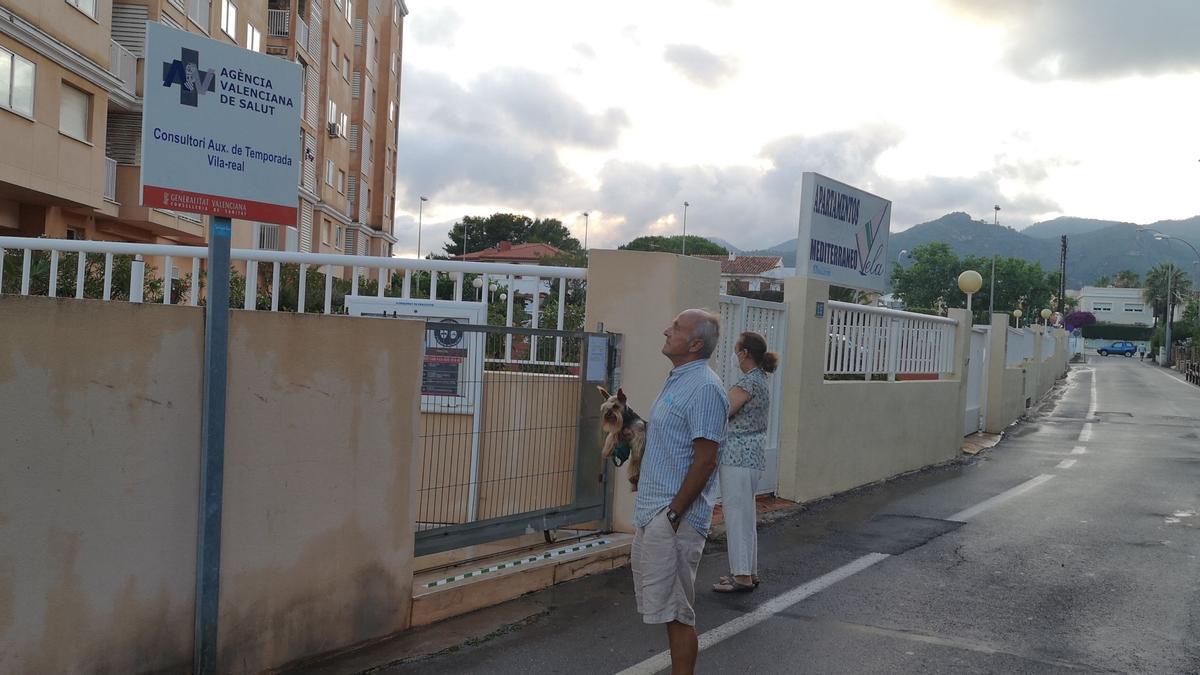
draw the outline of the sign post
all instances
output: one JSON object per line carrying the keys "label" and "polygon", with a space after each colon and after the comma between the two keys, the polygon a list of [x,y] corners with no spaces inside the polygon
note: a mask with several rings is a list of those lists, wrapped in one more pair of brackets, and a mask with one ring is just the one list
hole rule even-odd
{"label": "sign post", "polygon": [[[202,446],[196,584],[193,673],[207,675],[216,672],[227,373],[231,219],[293,225],[296,221],[298,198],[301,73],[297,64],[147,21],[143,94],[141,205],[212,216],[209,235],[202,414]],[[192,279],[192,292],[199,293],[200,279]]]}
{"label": "sign post", "polygon": [[805,172],[803,176],[796,275],[822,280],[838,286],[883,293],[886,285],[887,254],[890,226],[890,201],[815,173]]}

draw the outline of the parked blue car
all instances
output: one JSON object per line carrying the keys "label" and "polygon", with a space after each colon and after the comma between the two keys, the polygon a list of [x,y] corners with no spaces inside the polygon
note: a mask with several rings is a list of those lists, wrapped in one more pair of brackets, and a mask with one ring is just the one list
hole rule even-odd
{"label": "parked blue car", "polygon": [[1110,354],[1123,355],[1127,357],[1131,357],[1137,352],[1137,348],[1133,343],[1125,341],[1116,341],[1106,346],[1101,347],[1097,350],[1099,355],[1106,356]]}

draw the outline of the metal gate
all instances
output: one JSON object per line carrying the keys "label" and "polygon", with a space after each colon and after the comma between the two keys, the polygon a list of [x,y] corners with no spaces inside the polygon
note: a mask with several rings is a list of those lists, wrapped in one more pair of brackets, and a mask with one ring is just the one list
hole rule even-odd
{"label": "metal gate", "polygon": [[990,331],[989,326],[974,326],[971,332],[969,358],[967,370],[967,392],[964,416],[964,437],[984,429],[986,415],[986,402],[988,350]]}
{"label": "metal gate", "polygon": [[598,385],[612,388],[616,335],[606,334],[431,322],[427,326],[422,382],[421,427],[422,466],[418,493],[416,555],[424,555],[607,518],[607,493],[600,456],[601,439]]}
{"label": "metal gate", "polygon": [[720,312],[722,324],[719,344],[710,362],[726,387],[732,387],[742,374],[733,366],[730,358],[737,339],[743,331],[759,332],[766,339],[769,350],[777,352],[780,357],[779,371],[768,379],[770,390],[770,409],[765,452],[766,468],[755,487],[755,493],[773,493],[777,488],[778,480],[779,436],[782,406],[783,365],[787,338],[787,304],[750,299],[744,297],[720,295]]}

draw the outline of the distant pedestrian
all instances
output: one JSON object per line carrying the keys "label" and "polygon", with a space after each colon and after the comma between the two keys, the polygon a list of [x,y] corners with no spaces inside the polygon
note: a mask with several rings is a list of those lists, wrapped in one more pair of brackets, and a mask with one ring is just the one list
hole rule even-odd
{"label": "distant pedestrian", "polygon": [[756,332],[744,332],[739,337],[732,357],[742,375],[728,393],[730,404],[728,429],[720,451],[719,479],[726,531],[730,575],[722,578],[711,589],[716,592],[751,592],[758,584],[756,513],[754,487],[765,469],[765,445],[770,405],[770,394],[766,375],[775,371],[778,363],[777,353],[769,352],[765,338]]}
{"label": "distant pedestrian", "polygon": [[698,649],[694,607],[695,579],[711,520],[713,501],[710,482],[718,463],[718,449],[724,437],[729,404],[721,382],[706,362],[716,347],[719,334],[719,317],[705,310],[693,309],[680,313],[663,333],[666,338],[662,351],[674,365],[649,413],[646,447],[641,468],[634,513],[635,537],[632,546],[631,563],[638,610],[646,624],[666,624],[674,675],[694,672]]}

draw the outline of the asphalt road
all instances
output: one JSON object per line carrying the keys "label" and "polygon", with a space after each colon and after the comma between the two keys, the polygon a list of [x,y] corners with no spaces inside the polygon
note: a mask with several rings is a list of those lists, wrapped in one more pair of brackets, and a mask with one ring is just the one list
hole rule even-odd
{"label": "asphalt road", "polygon": [[[1138,360],[1093,357],[1074,368],[1062,398],[977,460],[964,465],[932,470],[822,504],[763,528],[760,537],[761,588],[748,595],[716,595],[706,590],[726,567],[720,544],[710,544],[701,565],[698,586],[698,630],[706,636],[698,673],[1091,672],[1200,673],[1200,390]],[[634,608],[628,568],[549,589],[532,597],[547,609],[532,620],[432,658],[385,668],[386,673],[573,673],[654,672],[666,644],[664,629],[643,626]]]}

